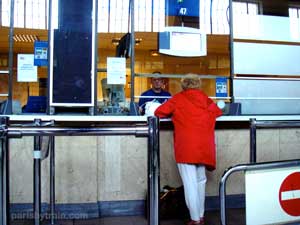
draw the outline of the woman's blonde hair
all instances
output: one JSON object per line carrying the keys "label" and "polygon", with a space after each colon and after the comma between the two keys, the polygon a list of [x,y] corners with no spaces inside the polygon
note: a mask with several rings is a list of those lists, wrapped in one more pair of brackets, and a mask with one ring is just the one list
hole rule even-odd
{"label": "woman's blonde hair", "polygon": [[190,73],[186,75],[181,79],[181,85],[183,90],[190,89],[200,89],[201,87],[201,81],[199,77],[195,74]]}

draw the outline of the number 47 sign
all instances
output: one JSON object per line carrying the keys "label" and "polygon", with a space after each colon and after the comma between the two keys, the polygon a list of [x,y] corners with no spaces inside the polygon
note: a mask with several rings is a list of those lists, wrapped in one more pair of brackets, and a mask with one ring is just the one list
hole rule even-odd
{"label": "number 47 sign", "polygon": [[179,12],[178,14],[183,16],[187,15],[187,10],[188,12],[187,8],[181,8],[180,7]]}

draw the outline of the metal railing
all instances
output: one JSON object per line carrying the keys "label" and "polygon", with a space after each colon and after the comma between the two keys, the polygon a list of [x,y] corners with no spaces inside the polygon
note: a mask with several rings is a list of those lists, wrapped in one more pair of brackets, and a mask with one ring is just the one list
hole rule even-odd
{"label": "metal railing", "polygon": [[220,207],[221,223],[222,225],[226,225],[227,223],[226,208],[226,182],[228,178],[232,173],[240,171],[260,170],[265,169],[282,168],[296,166],[300,166],[300,159],[295,160],[280,161],[272,162],[267,162],[252,164],[243,164],[237,165],[226,170],[223,175],[220,182],[219,189]]}
{"label": "metal railing", "polygon": [[[148,137],[148,166],[147,170],[148,188],[148,197],[149,195],[148,208],[149,213],[148,222],[149,225],[159,225],[159,199],[160,181],[159,172],[160,168],[159,151],[159,119],[156,117],[148,117],[147,123],[131,125],[132,124],[125,125],[121,127],[111,126],[103,124],[98,127],[93,126],[85,127],[65,127],[61,126],[57,127],[53,122],[43,122],[39,120],[35,120],[33,124],[21,126],[14,126],[9,123],[9,119],[6,117],[0,117],[0,134],[2,147],[1,150],[1,169],[0,173],[2,178],[1,183],[1,192],[0,196],[1,200],[1,218],[0,225],[10,225],[9,214],[9,192],[8,153],[9,151],[7,141],[11,138],[21,138],[25,136],[34,136],[34,223],[36,225],[41,225],[41,170],[41,142],[40,138],[44,136],[49,136],[51,153],[50,164],[50,203],[51,215],[54,215],[54,203],[55,205],[54,192],[54,140],[54,136],[93,136],[116,135],[133,135],[137,137]],[[51,223],[54,224],[54,220],[51,216]]]}
{"label": "metal railing", "polygon": [[250,164],[243,164],[237,165],[233,167],[228,168],[224,173],[221,179],[219,187],[219,191],[221,219],[221,224],[226,225],[227,221],[226,212],[226,182],[228,178],[232,173],[240,171],[255,170],[265,169],[278,168],[282,168],[292,166],[300,166],[300,159],[293,160],[279,161],[267,162],[263,162],[257,163],[256,132],[257,128],[296,128],[300,127],[300,121],[273,121],[263,120],[259,121],[254,118],[250,118]]}
{"label": "metal railing", "polygon": [[256,132],[257,128],[300,128],[300,121],[294,120],[296,121],[289,121],[291,120],[285,121],[275,121],[269,120],[271,121],[265,120],[257,120],[254,118],[250,118],[250,163],[255,163],[256,161],[257,150],[256,147]]}

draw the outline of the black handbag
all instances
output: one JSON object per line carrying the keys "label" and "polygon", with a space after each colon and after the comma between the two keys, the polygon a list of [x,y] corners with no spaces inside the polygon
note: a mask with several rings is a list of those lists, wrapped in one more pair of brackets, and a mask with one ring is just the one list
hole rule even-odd
{"label": "black handbag", "polygon": [[184,190],[183,186],[178,187],[176,188],[168,186],[164,186],[162,192],[160,192],[160,218],[163,219],[184,219],[189,218],[189,212],[185,202],[184,194]]}

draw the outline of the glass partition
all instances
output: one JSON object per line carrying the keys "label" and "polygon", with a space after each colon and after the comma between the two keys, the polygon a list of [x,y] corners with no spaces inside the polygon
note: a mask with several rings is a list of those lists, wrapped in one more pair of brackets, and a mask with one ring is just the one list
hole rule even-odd
{"label": "glass partition", "polygon": [[[230,41],[229,34],[229,15],[228,13],[229,1],[214,1],[206,0],[178,1],[170,0],[162,1],[154,0],[149,3],[145,4],[145,1],[138,0],[134,2],[134,46],[130,46],[132,51],[134,51],[134,66],[131,62],[131,57],[126,59],[126,83],[124,84],[125,102],[127,106],[131,98],[130,88],[134,88],[134,103],[138,103],[142,93],[152,88],[151,77],[158,72],[163,79],[163,89],[173,95],[181,91],[180,79],[187,73],[194,73],[199,75],[202,79],[202,87],[205,92],[216,101],[222,100],[229,103],[230,99],[230,56],[229,45]],[[121,39],[127,32],[132,33],[131,28],[131,18],[128,12],[130,1],[124,1],[114,9],[107,7],[107,1],[102,1],[98,7],[98,67],[103,72],[98,72],[97,79],[97,97],[98,105],[108,104],[103,102],[103,91],[100,80],[104,79],[108,76],[105,70],[107,66],[106,61],[106,57],[118,57],[117,49]],[[163,52],[159,52],[160,41],[159,34],[167,31],[171,27],[177,30],[196,30],[202,34],[196,37],[179,38],[182,42],[172,47],[178,52],[174,54],[169,54],[168,51]],[[196,45],[202,54],[176,54],[184,49],[194,50]],[[223,93],[218,93],[216,88],[217,82],[216,78],[226,78],[222,81],[223,88]],[[134,69],[134,82],[132,86],[131,70]],[[120,22],[122,16],[128,22],[127,25]],[[117,12],[118,20],[116,17]]]}
{"label": "glass partition", "polygon": [[[249,13],[241,15],[236,13],[233,14],[233,41],[232,52],[234,83],[233,81],[234,97],[235,101],[242,104],[242,114],[300,114],[300,103],[299,105],[300,94],[298,90],[300,83],[300,64],[298,63],[300,55],[300,20],[298,10],[300,6],[300,1],[296,1],[290,2],[281,0],[275,1],[264,1],[257,2],[258,10],[249,10]],[[233,8],[235,13],[237,8]]]}
{"label": "glass partition", "polygon": [[[300,74],[298,61],[300,41],[299,0],[294,1],[244,0],[232,1],[191,0],[193,1],[157,0],[146,1],[142,0],[92,0],[82,3],[74,3],[70,1],[71,6],[65,7],[69,1],[54,0],[50,1],[45,0],[37,2],[28,0],[26,6],[20,1],[16,2],[14,14],[15,22],[15,53],[33,53],[33,42],[26,41],[26,37],[32,35],[39,40],[50,40],[50,53],[49,66],[50,72],[48,86],[51,107],[62,107],[66,105],[73,107],[92,107],[102,104],[103,98],[101,79],[107,78],[106,67],[106,58],[111,57],[126,57],[125,81],[123,89],[126,106],[134,96],[134,103],[138,102],[140,94],[151,88],[150,75],[154,72],[159,72],[164,79],[164,89],[173,95],[181,90],[179,83],[181,77],[188,73],[197,73],[203,80],[203,90],[211,97],[217,101],[222,100],[228,103],[242,103],[241,98],[251,98],[253,90],[244,90],[236,89],[234,80],[243,78],[243,82],[247,82],[246,78],[290,79],[297,80]],[[206,54],[191,57],[186,55],[171,55],[166,52],[159,52],[160,41],[159,34],[166,31],[169,27],[176,27],[182,29],[198,29],[206,38]],[[40,84],[21,84],[14,79],[15,99],[20,100],[23,106],[26,101],[27,92],[38,96]],[[10,0],[2,1],[0,27],[1,37],[7,36],[9,30],[10,12]],[[199,46],[198,39],[191,38],[185,43],[185,38],[180,38],[184,42],[175,46],[176,50],[191,49],[195,46]],[[46,69],[39,68],[38,79],[47,78]],[[50,37],[47,36],[48,18],[51,19]],[[8,43],[2,42],[7,46],[0,46],[4,55],[8,50]],[[289,98],[294,95],[298,98],[297,94],[289,91],[293,94],[283,94],[282,98]],[[3,84],[0,91],[7,90],[7,85],[2,75]],[[122,39],[127,33],[129,42],[124,43]],[[52,11],[52,15],[47,15],[49,6]],[[69,91],[65,94],[63,84]],[[102,70],[93,76],[93,71]],[[130,3],[134,3],[134,9],[131,9]],[[263,96],[270,99],[275,96]],[[0,65],[1,69],[7,69]],[[298,110],[291,113],[298,113]]]}

